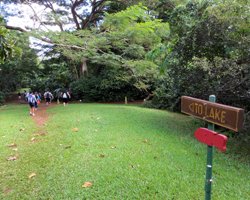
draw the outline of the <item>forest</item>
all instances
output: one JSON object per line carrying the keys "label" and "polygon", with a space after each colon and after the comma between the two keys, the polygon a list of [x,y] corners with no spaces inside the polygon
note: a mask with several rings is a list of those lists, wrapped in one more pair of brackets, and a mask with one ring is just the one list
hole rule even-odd
{"label": "forest", "polygon": [[[244,128],[237,136],[245,143],[250,141],[250,14],[250,5],[248,0],[95,0],[2,0],[0,4],[0,104],[3,104],[7,96],[18,91],[22,88],[29,88],[34,91],[42,92],[48,89],[53,92],[66,88],[70,90],[74,99],[86,102],[122,102],[126,96],[129,101],[145,100],[144,104],[148,107],[164,109],[180,112],[180,97],[184,95],[207,100],[210,94],[216,95],[217,102],[232,106],[243,108],[245,112]],[[9,25],[8,21],[9,17],[21,18],[27,14],[34,23],[26,24],[25,27]],[[21,5],[31,9],[32,15],[26,10],[19,11],[8,8]],[[37,11],[38,6],[44,10],[42,14]]]}

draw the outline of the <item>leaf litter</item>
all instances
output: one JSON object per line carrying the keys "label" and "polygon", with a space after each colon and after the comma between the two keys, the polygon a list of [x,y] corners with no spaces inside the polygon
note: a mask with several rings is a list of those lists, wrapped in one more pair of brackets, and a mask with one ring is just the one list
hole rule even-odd
{"label": "leaf litter", "polygon": [[17,144],[15,143],[10,143],[12,144],[8,144],[7,147],[13,148],[17,147]]}
{"label": "leaf litter", "polygon": [[74,132],[78,132],[80,130],[77,128],[73,128],[72,131]]}
{"label": "leaf litter", "polygon": [[17,160],[17,156],[11,156],[7,158],[7,161],[13,161]]}
{"label": "leaf litter", "polygon": [[30,179],[36,176],[36,173],[32,172],[34,173],[32,173],[27,177]]}
{"label": "leaf litter", "polygon": [[21,132],[25,130],[25,128],[20,128],[19,131]]}
{"label": "leaf litter", "polygon": [[90,182],[85,182],[82,186],[83,188],[87,188],[92,186],[93,184]]}

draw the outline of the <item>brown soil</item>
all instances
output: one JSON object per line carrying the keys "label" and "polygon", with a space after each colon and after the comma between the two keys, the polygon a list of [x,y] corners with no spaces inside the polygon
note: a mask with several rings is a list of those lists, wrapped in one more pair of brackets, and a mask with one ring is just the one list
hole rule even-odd
{"label": "brown soil", "polygon": [[35,116],[32,116],[32,118],[37,126],[39,128],[34,132],[33,133],[32,137],[31,142],[34,143],[41,141],[37,139],[37,137],[42,136],[48,135],[47,134],[47,132],[44,126],[46,126],[46,122],[48,121],[49,117],[48,113],[46,111],[48,107],[54,106],[57,104],[51,104],[47,106],[45,103],[43,103],[39,105],[37,111],[35,111]]}
{"label": "brown soil", "polygon": [[48,115],[46,111],[47,108],[54,105],[51,104],[48,106],[44,104],[40,104],[37,111],[36,110],[35,115],[36,116],[32,117],[36,124],[40,127],[46,125],[46,123],[48,119],[49,116]]}

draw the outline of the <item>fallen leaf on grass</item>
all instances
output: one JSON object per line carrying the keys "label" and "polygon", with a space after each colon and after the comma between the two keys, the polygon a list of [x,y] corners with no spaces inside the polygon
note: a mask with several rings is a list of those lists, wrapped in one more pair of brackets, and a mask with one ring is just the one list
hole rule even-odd
{"label": "fallen leaf on grass", "polygon": [[146,139],[142,142],[147,143],[148,143],[148,140]]}
{"label": "fallen leaf on grass", "polygon": [[11,150],[15,151],[18,151],[18,148],[14,148]]}
{"label": "fallen leaf on grass", "polygon": [[74,132],[78,132],[80,130],[77,128],[73,128],[72,131]]}
{"label": "fallen leaf on grass", "polygon": [[21,131],[21,132],[25,130],[25,128],[20,128],[19,131]]}
{"label": "fallen leaf on grass", "polygon": [[31,139],[32,142],[35,142],[36,140],[35,136],[34,138],[33,136]]}
{"label": "fallen leaf on grass", "polygon": [[92,183],[90,182],[85,182],[82,186],[83,188],[87,188],[92,186]]}
{"label": "fallen leaf on grass", "polygon": [[33,136],[44,136],[48,133],[44,131],[39,131],[41,132],[35,133],[34,132]]}
{"label": "fallen leaf on grass", "polygon": [[17,144],[15,143],[13,143],[6,146],[10,147],[17,147]]}
{"label": "fallen leaf on grass", "polygon": [[131,164],[130,166],[132,169],[136,169],[137,168],[141,166],[139,164],[135,165]]}
{"label": "fallen leaf on grass", "polygon": [[11,156],[6,159],[9,161],[13,161],[17,160],[17,157],[15,156]]}
{"label": "fallen leaf on grass", "polygon": [[36,176],[36,173],[32,173],[28,176],[29,178],[30,179]]}

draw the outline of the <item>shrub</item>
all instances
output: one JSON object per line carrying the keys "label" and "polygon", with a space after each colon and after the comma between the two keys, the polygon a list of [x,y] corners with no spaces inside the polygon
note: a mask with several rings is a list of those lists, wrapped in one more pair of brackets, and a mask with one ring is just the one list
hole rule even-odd
{"label": "shrub", "polygon": [[5,94],[4,93],[0,91],[0,105],[3,105],[5,101]]}
{"label": "shrub", "polygon": [[72,93],[75,99],[80,99],[86,102],[115,102],[124,101],[125,96],[127,96],[128,100],[128,101],[139,100],[137,99],[142,99],[146,96],[146,92],[138,89],[131,84],[122,80],[119,80],[111,77],[97,76],[93,76],[89,77],[85,77],[78,80],[74,82],[70,85],[71,90],[72,88]]}

